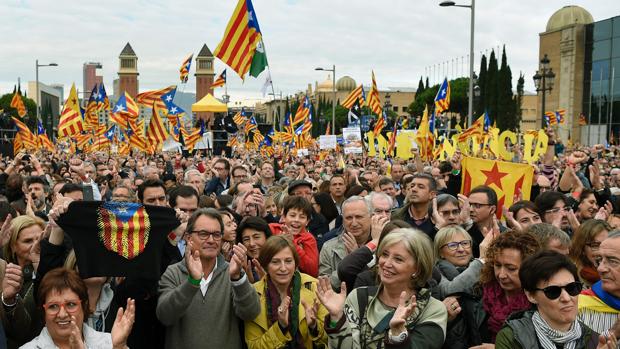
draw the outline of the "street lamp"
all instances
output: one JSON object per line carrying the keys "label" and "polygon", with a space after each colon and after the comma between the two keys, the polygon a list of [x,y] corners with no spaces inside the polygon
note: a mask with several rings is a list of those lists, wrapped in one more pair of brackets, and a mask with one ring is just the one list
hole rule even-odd
{"label": "street lamp", "polygon": [[537,71],[533,78],[537,92],[542,92],[541,120],[541,127],[545,128],[545,115],[546,93],[547,91],[551,91],[553,89],[555,74],[550,67],[550,61],[546,53],[540,61],[540,67]]}
{"label": "street lamp", "polygon": [[[36,59],[36,91],[37,105],[36,112],[37,120],[41,119],[40,118],[41,100],[39,84],[39,67],[53,66],[54,67],[58,66],[58,64],[54,63],[44,64],[40,64],[38,63],[38,59]],[[53,138],[53,114],[50,119],[50,133]]]}
{"label": "street lamp", "polygon": [[474,57],[474,37],[475,15],[475,0],[471,0],[471,5],[459,5],[452,1],[442,1],[439,5],[443,7],[459,7],[470,8],[471,12],[470,29],[470,51],[469,58],[470,56],[469,87],[468,110],[468,125],[471,126],[473,119],[473,108],[474,84],[473,80],[474,76],[474,67],[473,63]]}
{"label": "street lamp", "polygon": [[316,71],[328,71],[332,72],[333,81],[332,88],[333,95],[332,112],[332,131],[335,135],[336,130],[335,125],[335,117],[336,101],[337,97],[336,96],[336,83],[335,76],[336,72],[335,65],[334,66],[333,64],[332,69],[328,69],[319,67],[315,68]]}

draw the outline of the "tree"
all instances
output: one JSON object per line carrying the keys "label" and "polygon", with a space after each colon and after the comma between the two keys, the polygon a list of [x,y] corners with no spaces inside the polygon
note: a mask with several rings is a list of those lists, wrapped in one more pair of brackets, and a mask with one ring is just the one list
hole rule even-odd
{"label": "tree", "polygon": [[486,110],[492,123],[493,123],[497,116],[497,77],[499,73],[498,70],[497,60],[494,51],[492,51],[489,59],[489,63],[488,67],[487,76],[485,80],[485,92],[484,97]]}
{"label": "tree", "polygon": [[416,95],[418,94],[422,94],[424,92],[425,88],[425,87],[422,76],[419,81],[418,87],[416,91]]}
{"label": "tree", "polygon": [[[524,84],[525,82],[523,73],[521,72],[517,83],[516,92],[517,92],[515,98],[514,96],[515,101],[514,105],[515,109],[515,117],[517,125],[520,125],[522,118],[522,104],[524,92]],[[518,130],[519,126],[517,126]]]}
{"label": "tree", "polygon": [[478,79],[477,83],[479,87],[479,95],[477,98],[474,108],[475,112],[474,116],[478,116],[483,114],[485,110],[486,79],[487,79],[487,57],[483,54],[481,58],[479,73]]}
{"label": "tree", "polygon": [[497,113],[496,115],[497,125],[500,131],[508,130],[516,130],[519,125],[516,121],[514,104],[512,90],[512,77],[511,70],[507,63],[506,51],[504,46],[502,54],[501,65],[497,78]]}
{"label": "tree", "polygon": [[[468,78],[460,78],[450,81],[451,98],[450,99],[450,107],[448,111],[460,114],[463,117],[467,115],[468,101],[467,95],[469,80]],[[429,106],[429,112],[432,112],[434,107],[434,100],[438,90],[439,90],[439,84],[436,85],[424,90],[424,92],[420,94],[416,94],[415,100],[409,105],[408,113],[414,116],[422,116],[425,106]]]}
{"label": "tree", "polygon": [[[17,110],[11,107],[10,104],[14,94],[10,93],[4,95],[0,97],[0,109],[4,109],[5,113],[10,117],[15,117],[19,118],[18,113],[17,115]],[[28,119],[32,118],[34,120],[36,125],[36,103],[32,99],[21,96],[27,111],[27,116],[24,118],[27,124],[29,123]]]}
{"label": "tree", "polygon": [[430,78],[426,77],[425,85],[425,89],[428,89],[429,87],[429,79]]}

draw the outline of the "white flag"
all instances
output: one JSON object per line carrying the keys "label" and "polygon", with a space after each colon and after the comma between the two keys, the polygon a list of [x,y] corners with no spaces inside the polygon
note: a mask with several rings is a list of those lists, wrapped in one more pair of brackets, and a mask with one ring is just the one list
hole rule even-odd
{"label": "white flag", "polygon": [[261,91],[263,95],[263,97],[265,97],[268,89],[272,84],[271,76],[269,70],[267,73],[266,79],[263,86],[262,85]]}

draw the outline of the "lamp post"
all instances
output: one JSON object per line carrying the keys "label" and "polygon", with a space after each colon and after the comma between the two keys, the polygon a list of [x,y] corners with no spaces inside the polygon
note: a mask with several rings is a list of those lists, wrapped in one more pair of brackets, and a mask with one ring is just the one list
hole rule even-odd
{"label": "lamp post", "polygon": [[475,16],[475,0],[471,0],[471,5],[459,5],[452,1],[442,1],[439,5],[443,7],[452,7],[450,6],[468,8],[471,10],[470,31],[470,49],[469,58],[470,56],[469,65],[469,87],[468,110],[468,126],[471,126],[473,119],[473,108],[474,84],[473,80],[474,76],[474,67],[473,63],[474,57],[474,38]]}
{"label": "lamp post", "polygon": [[542,93],[541,120],[541,127],[544,128],[545,126],[545,115],[546,93],[547,91],[551,91],[553,89],[555,74],[549,66],[551,64],[546,53],[540,61],[540,66],[533,78],[536,87],[536,91]]}
{"label": "lamp post", "polygon": [[[36,112],[37,120],[41,119],[40,118],[41,106],[41,100],[39,84],[39,67],[54,66],[54,67],[59,65],[55,63],[44,64],[40,64],[38,63],[38,59],[36,59],[36,91],[37,105]],[[50,119],[50,134],[53,135],[53,114]]]}
{"label": "lamp post", "polygon": [[332,72],[333,83],[332,86],[333,97],[332,110],[332,132],[336,135],[335,120],[336,98],[337,100],[336,93],[336,81],[335,76],[336,72],[335,65],[334,66],[333,64],[332,69],[328,69],[319,67],[315,68],[316,71],[328,71]]}

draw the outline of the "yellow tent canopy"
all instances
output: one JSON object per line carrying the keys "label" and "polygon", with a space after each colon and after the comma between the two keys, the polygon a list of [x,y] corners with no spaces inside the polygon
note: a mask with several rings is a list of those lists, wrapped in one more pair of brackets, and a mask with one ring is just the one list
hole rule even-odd
{"label": "yellow tent canopy", "polygon": [[227,112],[227,106],[219,101],[209,93],[199,101],[193,104],[192,105],[192,112]]}

